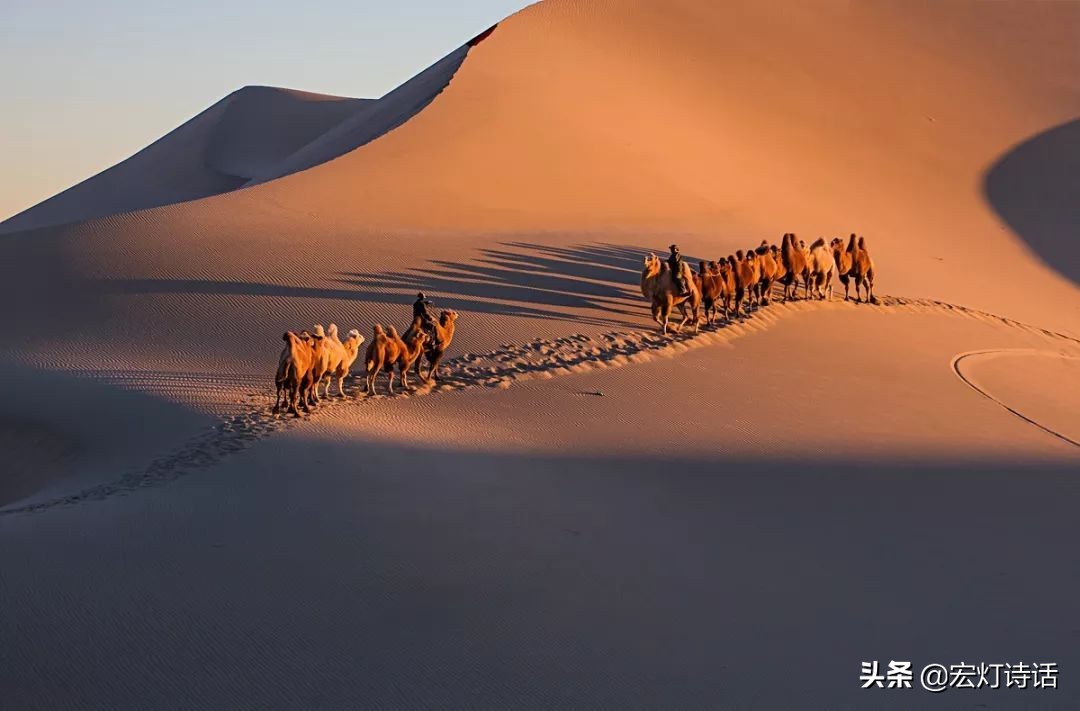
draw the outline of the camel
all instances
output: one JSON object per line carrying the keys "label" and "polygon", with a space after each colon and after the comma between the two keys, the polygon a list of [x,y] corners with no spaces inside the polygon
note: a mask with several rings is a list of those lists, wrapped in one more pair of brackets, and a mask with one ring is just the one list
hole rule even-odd
{"label": "camel", "polygon": [[821,300],[832,299],[832,280],[835,269],[835,262],[831,251],[826,244],[824,238],[819,238],[809,248],[808,272],[811,289],[811,296],[816,295]]}
{"label": "camel", "polygon": [[808,283],[806,256],[799,248],[796,236],[790,232],[783,235],[781,254],[784,267],[786,273],[783,280],[784,288],[784,301],[797,297],[798,278],[803,278],[804,282]]}
{"label": "camel", "polygon": [[692,321],[693,329],[697,330],[699,323],[699,310],[701,306],[701,292],[694,277],[692,269],[686,264],[682,264],[683,273],[689,292],[685,295],[680,295],[666,262],[662,262],[655,254],[651,253],[644,258],[644,266],[641,276],[641,291],[644,297],[650,301],[652,317],[661,328],[663,334],[667,334],[671,312],[675,306],[679,306],[683,319],[675,329],[678,333],[686,323]]}
{"label": "camel", "polygon": [[752,301],[752,293],[760,278],[760,273],[755,267],[754,260],[750,259],[739,249],[733,257],[729,255],[728,262],[732,272],[735,284],[734,295],[734,309],[737,316],[741,313],[748,316],[748,306],[746,297],[750,295]]}
{"label": "camel", "polygon": [[782,256],[780,252],[780,248],[773,243],[769,248],[776,266],[776,274],[774,279],[774,283],[781,283],[788,272],[783,262]]}
{"label": "camel", "polygon": [[727,259],[722,259],[717,263],[711,263],[717,271],[722,285],[721,294],[725,320],[730,321],[732,307],[734,300],[736,288],[735,273]]}
{"label": "camel", "polygon": [[[434,340],[429,338],[424,353],[424,357],[429,364],[429,371],[424,381],[438,380],[438,373],[439,365],[449,347],[452,342],[455,332],[455,326],[458,315],[456,311],[448,310],[441,312],[438,321],[431,326],[435,334]],[[406,341],[415,330],[422,330],[421,324],[417,318],[406,333]],[[414,369],[417,376],[421,378],[421,358],[416,358]]]}
{"label": "camel", "polygon": [[[430,337],[428,333],[422,330],[417,330],[411,333],[407,333],[407,338],[400,338],[393,327],[389,327],[388,338],[397,339],[397,343],[399,356],[397,362],[398,370],[403,388],[409,389],[408,378],[408,372],[419,360]],[[393,373],[390,372],[390,391],[392,394]]]}
{"label": "camel", "polygon": [[311,384],[311,370],[314,357],[314,351],[310,341],[290,331],[283,334],[284,348],[279,358],[279,363],[275,379],[276,397],[273,413],[277,414],[280,410],[283,398],[289,412],[300,418],[299,407],[303,407],[305,412],[310,412],[307,399],[307,391]]}
{"label": "camel", "polygon": [[373,337],[367,349],[365,357],[365,391],[369,394],[375,394],[375,380],[378,374],[385,370],[389,370],[391,381],[391,391],[392,393],[393,366],[399,358],[397,339],[390,339],[381,324],[375,324],[373,328]]}
{"label": "camel", "polygon": [[375,381],[380,371],[388,374],[388,394],[392,395],[396,366],[401,376],[402,386],[408,388],[407,372],[419,358],[428,339],[428,334],[421,330],[409,333],[407,340],[401,338],[394,326],[384,328],[377,323],[373,329],[373,339],[368,348],[365,359],[365,381],[367,394],[375,394]]}
{"label": "camel", "polygon": [[761,270],[761,276],[757,286],[759,299],[763,305],[768,305],[772,287],[779,275],[781,268],[774,256],[772,251],[766,241],[762,241],[761,245],[754,250]]}
{"label": "camel", "polygon": [[339,338],[337,325],[332,323],[326,329],[327,341],[331,355],[328,369],[323,379],[325,396],[329,400],[331,383],[336,377],[338,394],[344,399],[343,383],[358,355],[359,348],[365,339],[356,328],[350,331],[347,338],[343,343]]}
{"label": "camel", "polygon": [[852,264],[852,256],[845,248],[843,242],[840,238],[834,238],[830,243],[830,248],[832,252],[836,268],[836,272],[838,277],[845,289],[845,301],[849,300],[850,273]]}
{"label": "camel", "polygon": [[855,284],[856,292],[856,303],[861,302],[860,287],[866,292],[866,300],[870,303],[878,303],[876,297],[873,296],[874,264],[866,248],[865,241],[861,236],[856,240],[855,234],[851,234],[847,250],[851,258],[851,266],[850,275]]}
{"label": "camel", "polygon": [[697,277],[698,287],[701,292],[705,319],[708,325],[712,325],[718,304],[722,304],[724,309],[724,318],[728,318],[730,298],[730,293],[726,291],[727,283],[726,277],[722,275],[716,262],[710,262],[700,261],[699,266],[700,273]]}
{"label": "camel", "polygon": [[332,356],[332,347],[321,324],[316,324],[310,337],[314,356],[311,368],[311,380],[313,387],[308,388],[308,400],[310,405],[317,405],[320,401],[318,390],[318,385],[325,377],[329,369]]}

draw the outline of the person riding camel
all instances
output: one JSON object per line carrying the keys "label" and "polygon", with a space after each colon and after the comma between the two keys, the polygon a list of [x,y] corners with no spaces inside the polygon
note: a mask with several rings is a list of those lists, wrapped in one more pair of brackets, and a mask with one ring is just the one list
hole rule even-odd
{"label": "person riding camel", "polygon": [[434,304],[426,298],[424,292],[419,292],[416,300],[413,305],[413,320],[420,318],[423,328],[432,340],[430,342],[434,343],[436,339],[435,327],[435,317],[429,309]]}
{"label": "person riding camel", "polygon": [[678,290],[680,296],[688,294],[688,287],[682,267],[682,258],[678,246],[673,244],[669,248],[671,252],[667,262],[672,275],[673,281]]}

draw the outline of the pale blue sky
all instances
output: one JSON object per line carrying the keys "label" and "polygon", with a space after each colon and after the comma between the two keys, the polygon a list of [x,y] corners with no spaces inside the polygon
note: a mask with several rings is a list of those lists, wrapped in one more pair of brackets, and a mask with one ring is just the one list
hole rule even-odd
{"label": "pale blue sky", "polygon": [[346,96],[379,97],[483,30],[526,5],[531,0],[469,0],[459,3],[436,0],[329,0],[297,2],[278,0],[189,0],[182,2],[143,0],[0,0],[0,214],[1,220],[129,156],[232,91],[246,85],[273,85]]}

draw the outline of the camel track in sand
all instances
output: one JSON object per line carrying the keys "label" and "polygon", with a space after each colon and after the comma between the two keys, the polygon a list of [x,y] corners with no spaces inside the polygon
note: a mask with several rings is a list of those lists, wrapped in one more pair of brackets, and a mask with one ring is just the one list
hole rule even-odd
{"label": "camel track in sand", "polygon": [[965,361],[986,356],[1013,354],[1025,354],[1048,355],[1075,360],[1080,360],[1057,354],[1048,354],[1032,349],[985,349],[960,353],[952,359],[950,366],[959,379],[976,392],[1023,421],[1045,432],[1050,435],[1076,447],[1080,447],[1080,442],[1041,423],[1037,420],[1024,414],[972,380],[964,371],[962,365]]}
{"label": "camel track in sand", "polygon": [[[0,509],[0,516],[21,513],[32,513],[128,493],[144,488],[161,485],[193,472],[202,470],[274,433],[302,426],[309,417],[316,417],[348,407],[367,406],[380,400],[446,393],[475,388],[508,388],[518,381],[542,379],[641,362],[658,357],[672,357],[693,348],[728,343],[743,336],[765,330],[784,317],[825,308],[842,309],[869,309],[897,312],[949,314],[1018,329],[1059,346],[1080,347],[1080,339],[974,309],[932,300],[883,296],[878,305],[816,301],[772,302],[770,308],[753,310],[751,316],[704,328],[696,334],[664,336],[654,330],[609,332],[596,337],[578,334],[552,339],[537,339],[521,344],[504,344],[499,349],[477,354],[467,353],[443,363],[443,370],[454,374],[435,384],[423,384],[406,393],[369,396],[353,394],[344,399],[325,400],[312,415],[300,418],[272,414],[269,395],[265,403],[223,420],[170,453],[155,460],[141,470],[128,472],[119,478],[72,494],[33,504]],[[967,354],[961,354],[952,360],[952,370],[969,386],[1021,418],[1059,438],[1076,445],[1074,441],[1034,422],[970,383],[958,369],[958,364]],[[351,375],[357,393],[362,385],[362,376]]]}

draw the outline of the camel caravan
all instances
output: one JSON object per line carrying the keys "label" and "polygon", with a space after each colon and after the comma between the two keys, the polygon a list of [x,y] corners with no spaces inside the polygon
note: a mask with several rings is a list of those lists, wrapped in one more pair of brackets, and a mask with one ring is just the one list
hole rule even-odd
{"label": "camel caravan", "polygon": [[[312,331],[286,332],[282,337],[285,345],[280,355],[275,381],[276,395],[273,413],[278,414],[283,406],[296,417],[300,417],[300,411],[311,412],[322,400],[331,398],[331,384],[336,382],[337,397],[346,398],[343,383],[357,359],[365,339],[356,328],[351,330],[344,341],[340,340],[337,326],[332,323],[326,328],[317,323]],[[400,376],[402,388],[409,388],[408,374],[411,370],[426,382],[437,381],[441,362],[454,337],[457,312],[450,310],[442,311],[436,320],[428,308],[431,304],[421,291],[414,305],[412,323],[401,336],[394,326],[373,325],[373,338],[368,344],[364,358],[365,394],[374,395],[377,376],[384,372],[388,378],[387,393],[393,395],[395,375]],[[422,376],[421,368],[423,359],[428,363],[427,375]]]}
{"label": "camel caravan", "polygon": [[[851,234],[846,244],[838,237],[827,244],[823,237],[808,246],[793,233],[785,233],[779,246],[764,241],[757,247],[745,252],[741,250],[717,261],[701,261],[697,271],[683,261],[677,245],[671,245],[668,260],[661,260],[654,252],[646,256],[641,277],[641,292],[651,305],[652,317],[666,335],[670,325],[677,333],[688,323],[697,331],[703,314],[706,325],[712,325],[720,309],[725,320],[749,315],[749,310],[769,305],[774,285],[780,284],[783,301],[797,299],[800,281],[803,287],[805,299],[832,300],[834,274],[844,286],[844,300],[850,300],[850,286],[854,284],[857,302],[863,302],[878,303],[873,291],[875,268],[863,237]],[[677,307],[682,319],[676,324],[672,324],[672,314]]]}

